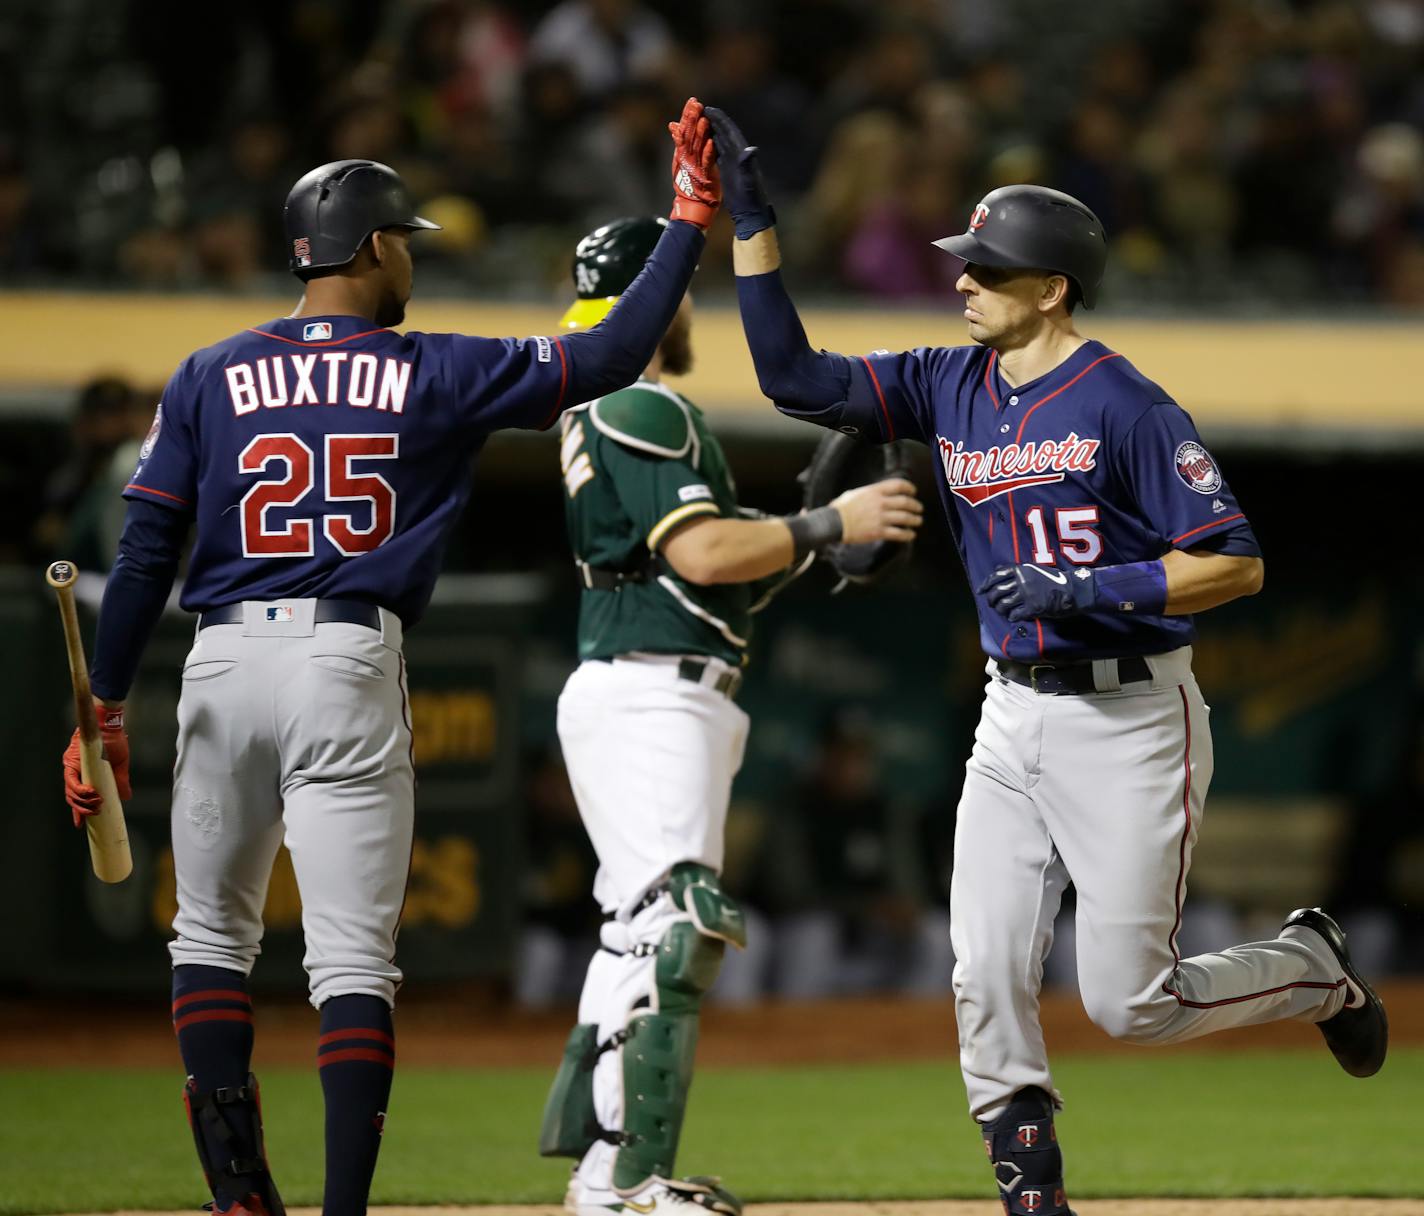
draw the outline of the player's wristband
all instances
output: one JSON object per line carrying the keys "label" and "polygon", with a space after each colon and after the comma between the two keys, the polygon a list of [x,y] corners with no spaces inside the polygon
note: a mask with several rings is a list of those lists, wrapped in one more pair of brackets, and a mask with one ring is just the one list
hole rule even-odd
{"label": "player's wristband", "polygon": [[1078,583],[1074,588],[1076,599],[1079,588],[1091,589],[1091,601],[1082,607],[1084,611],[1160,615],[1165,611],[1167,596],[1167,582],[1164,564],[1161,559],[1096,568],[1090,580],[1070,579],[1070,583]]}
{"label": "player's wristband", "polygon": [[125,711],[124,706],[107,706],[96,697],[94,701],[97,720],[102,731],[122,731],[125,727]]}
{"label": "player's wristband", "polygon": [[793,542],[793,564],[801,562],[807,556],[841,540],[843,533],[843,522],[839,511],[833,506],[824,506],[807,512],[781,517],[791,533]]}

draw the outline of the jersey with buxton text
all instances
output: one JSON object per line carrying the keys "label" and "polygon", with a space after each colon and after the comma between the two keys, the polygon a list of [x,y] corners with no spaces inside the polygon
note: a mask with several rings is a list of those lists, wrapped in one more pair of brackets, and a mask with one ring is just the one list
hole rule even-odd
{"label": "jersey with buxton text", "polygon": [[183,608],[197,612],[239,601],[310,597],[349,598],[388,607],[410,626],[424,612],[439,571],[446,537],[470,492],[470,460],[490,431],[506,427],[547,428],[561,410],[568,377],[567,354],[556,338],[500,339],[384,330],[359,317],[333,316],[274,320],[192,354],[172,375],[125,495],[188,513],[196,521],[196,535],[181,599]]}
{"label": "jersey with buxton text", "polygon": [[[1209,547],[1225,554],[1260,555],[1249,523],[1187,413],[1121,356],[1090,340],[1059,366],[1031,383],[1010,387],[999,374],[996,354],[982,346],[924,348],[852,359],[850,397],[837,414],[816,419],[882,439],[919,439],[931,446],[939,492],[972,587],[1002,564],[1035,563],[1071,577],[1076,569],[1152,560],[1175,548]],[[1191,643],[1195,631],[1191,616],[1138,613],[1125,604],[1117,612],[1010,623],[977,597],[982,647],[990,657],[1064,661],[1158,653]]]}

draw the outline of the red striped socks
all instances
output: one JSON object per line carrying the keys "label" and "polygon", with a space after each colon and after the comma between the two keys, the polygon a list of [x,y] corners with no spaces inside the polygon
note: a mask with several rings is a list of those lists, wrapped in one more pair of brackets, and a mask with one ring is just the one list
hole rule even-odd
{"label": "red striped socks", "polygon": [[321,1007],[321,1027],[317,1059],[326,1105],[326,1174],[323,1216],[361,1216],[365,1213],[369,1190],[376,1163],[393,1076],[395,1044],[390,1006],[381,998],[360,994],[332,997]]}
{"label": "red striped socks", "polygon": [[186,965],[173,968],[173,1023],[185,1069],[200,1091],[210,1092],[222,1087],[236,1087],[245,1084],[250,1068],[253,1043],[252,1007],[246,978],[242,973],[207,966]]}

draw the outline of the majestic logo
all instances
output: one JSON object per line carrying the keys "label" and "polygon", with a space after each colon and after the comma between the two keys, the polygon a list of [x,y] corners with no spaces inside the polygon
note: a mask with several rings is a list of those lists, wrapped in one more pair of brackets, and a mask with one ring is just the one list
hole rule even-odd
{"label": "majestic logo", "polygon": [[310,241],[308,237],[298,237],[293,240],[293,255],[299,267],[309,267],[312,263]]}
{"label": "majestic logo", "polygon": [[326,341],[332,339],[332,327],[330,323],[322,322],[316,322],[305,325],[303,332],[303,340],[308,342],[319,341]]}
{"label": "majestic logo", "polygon": [[1017,1141],[1025,1147],[1030,1147],[1036,1143],[1040,1131],[1036,1124],[1030,1123],[1018,1126],[1016,1137]]}
{"label": "majestic logo", "polygon": [[1175,453],[1174,462],[1177,473],[1189,488],[1202,495],[1213,495],[1222,487],[1222,476],[1213,458],[1201,444],[1194,441],[1188,441],[1181,444]]}
{"label": "majestic logo", "polygon": [[1021,1194],[1020,1200],[1024,1210],[1031,1213],[1038,1210],[1042,1202],[1042,1191],[1037,1189],[1026,1189]]}
{"label": "majestic logo", "polygon": [[992,446],[984,451],[966,449],[962,441],[953,442],[941,436],[937,439],[947,484],[952,493],[975,507],[1002,494],[1027,487],[1062,482],[1069,472],[1087,472],[1096,467],[1095,455],[1101,440],[1082,438],[1072,431],[1065,439]]}
{"label": "majestic logo", "polygon": [[981,202],[976,207],[971,218],[968,231],[976,231],[984,225],[990,214],[990,210],[988,206]]}
{"label": "majestic logo", "polygon": [[160,435],[162,420],[162,402],[157,406],[153,422],[140,448],[139,455],[139,463],[146,461],[152,452]]}

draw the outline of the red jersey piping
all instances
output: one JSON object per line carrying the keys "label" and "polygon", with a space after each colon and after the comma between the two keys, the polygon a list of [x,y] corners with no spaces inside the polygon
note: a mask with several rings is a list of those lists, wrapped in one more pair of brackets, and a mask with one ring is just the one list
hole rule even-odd
{"label": "red jersey piping", "polygon": [[561,339],[556,336],[553,340],[553,345],[559,356],[561,368],[561,377],[560,386],[554,409],[541,425],[540,430],[547,429],[562,411],[568,378],[568,370],[566,356],[562,348]]}
{"label": "red jersey piping", "polygon": [[258,329],[249,327],[247,332],[289,344],[305,347],[326,347],[338,345],[354,340],[380,333],[391,332],[383,327],[355,334],[343,338],[317,342],[299,341]]}
{"label": "red jersey piping", "polygon": [[1172,544],[1177,545],[1182,541],[1198,534],[1227,523],[1244,519],[1244,512],[1239,512],[1193,529],[1173,539]]}
{"label": "red jersey piping", "polygon": [[873,367],[865,356],[861,357],[876,392],[885,422],[887,438],[892,441],[896,438],[895,431],[888,410],[882,388]]}
{"label": "red jersey piping", "polygon": [[990,395],[996,411],[1000,408],[1000,402],[992,383],[992,379],[997,357],[997,351],[991,351],[990,358],[987,364],[984,379],[984,386]]}
{"label": "red jersey piping", "polygon": [[132,489],[160,496],[184,505],[191,505],[186,499],[167,492],[143,486],[137,483],[128,483],[125,487],[126,490]]}
{"label": "red jersey piping", "polygon": [[1095,367],[1104,362],[1122,356],[1116,352],[1111,352],[1096,359],[1065,384],[1034,403],[1024,415],[1015,438],[1016,443],[1021,441],[1025,426],[1032,415],[1039,407],[1074,385]]}

